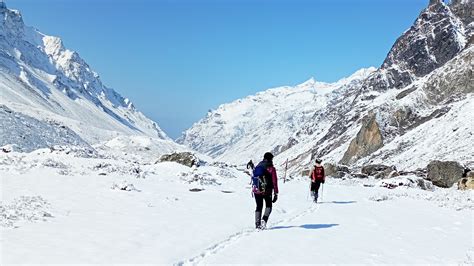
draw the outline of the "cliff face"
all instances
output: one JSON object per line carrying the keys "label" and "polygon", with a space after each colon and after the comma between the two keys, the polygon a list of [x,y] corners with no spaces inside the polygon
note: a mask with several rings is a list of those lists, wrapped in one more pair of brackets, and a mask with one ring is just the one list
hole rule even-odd
{"label": "cliff face", "polygon": [[356,137],[352,140],[349,146],[340,162],[342,164],[348,165],[361,158],[371,154],[376,151],[383,146],[383,137],[380,130],[374,114],[372,114],[368,117],[367,117],[362,126]]}
{"label": "cliff face", "polygon": [[438,0],[432,0],[427,8],[422,11],[412,27],[399,37],[391,49],[379,70],[364,83],[364,88],[381,91],[391,88],[403,88],[419,78],[424,76],[443,65],[465,48],[468,41],[469,35],[466,29],[472,19],[466,17],[468,12],[463,8],[467,5],[461,4],[454,5],[457,11],[462,17],[458,16],[452,11],[450,7]]}

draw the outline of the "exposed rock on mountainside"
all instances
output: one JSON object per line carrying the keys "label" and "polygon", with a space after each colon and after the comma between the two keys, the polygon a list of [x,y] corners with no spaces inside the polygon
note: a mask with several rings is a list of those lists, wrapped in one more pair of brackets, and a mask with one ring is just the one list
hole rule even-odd
{"label": "exposed rock on mountainside", "polygon": [[402,88],[410,84],[418,78],[423,76],[443,65],[451,59],[465,47],[466,43],[466,38],[464,26],[460,18],[454,15],[448,6],[439,1],[431,1],[429,7],[424,10],[419,16],[412,27],[407,31],[397,40],[388,54],[381,67],[367,82],[364,86],[370,89],[383,91],[392,88]]}
{"label": "exposed rock on mountainside", "polygon": [[379,127],[375,118],[375,114],[372,114],[362,126],[356,137],[352,140],[349,146],[340,162],[342,164],[350,164],[360,158],[368,155],[374,152],[383,146],[383,138],[380,131]]}

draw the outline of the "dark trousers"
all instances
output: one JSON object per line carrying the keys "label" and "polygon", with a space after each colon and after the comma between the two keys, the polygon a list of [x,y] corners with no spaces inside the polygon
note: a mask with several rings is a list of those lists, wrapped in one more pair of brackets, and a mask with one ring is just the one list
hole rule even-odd
{"label": "dark trousers", "polygon": [[[265,221],[265,223],[267,222],[272,210],[272,195],[271,193],[266,195],[258,194],[254,194],[256,203],[255,218],[255,222],[256,228],[260,228],[261,222],[261,220]],[[262,215],[263,203],[265,200],[265,207],[266,205],[265,211],[262,218]]]}
{"label": "dark trousers", "polygon": [[322,182],[323,181],[317,180],[314,183],[312,180],[311,185],[311,193],[314,199],[312,199],[316,202],[317,202],[318,196],[318,192]]}
{"label": "dark trousers", "polygon": [[256,208],[256,212],[262,212],[263,206],[263,201],[265,201],[265,204],[266,208],[272,208],[272,196],[270,193],[269,195],[255,194]]}

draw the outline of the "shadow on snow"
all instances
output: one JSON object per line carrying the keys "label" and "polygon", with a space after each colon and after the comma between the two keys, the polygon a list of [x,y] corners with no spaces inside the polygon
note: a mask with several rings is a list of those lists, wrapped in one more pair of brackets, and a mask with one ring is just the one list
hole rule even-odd
{"label": "shadow on snow", "polygon": [[329,204],[327,203],[338,204],[348,204],[355,203],[358,201],[329,201],[325,202],[320,202],[318,203],[322,203]]}
{"label": "shadow on snow", "polygon": [[269,229],[269,230],[286,229],[294,228],[313,229],[324,229],[340,225],[338,224],[303,224],[305,225],[295,226],[276,226]]}

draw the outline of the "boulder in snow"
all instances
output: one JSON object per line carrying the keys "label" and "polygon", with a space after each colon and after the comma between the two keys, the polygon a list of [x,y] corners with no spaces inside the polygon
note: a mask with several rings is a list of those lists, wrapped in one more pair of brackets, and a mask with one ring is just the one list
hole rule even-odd
{"label": "boulder in snow", "polygon": [[416,176],[406,176],[402,177],[397,177],[389,179],[385,179],[378,182],[376,186],[385,187],[391,189],[398,187],[402,187],[419,188],[425,190],[433,190],[433,187],[434,188],[432,183],[421,178]]}
{"label": "boulder in snow", "polygon": [[363,167],[362,166],[361,172],[366,175],[375,177],[377,179],[382,178],[380,179],[394,177],[399,175],[397,171],[396,172],[396,167],[379,164],[375,164],[371,165],[367,165]]}
{"label": "boulder in snow", "polygon": [[350,172],[348,167],[344,165],[335,164],[329,163],[325,163],[327,164],[324,164],[325,175],[328,176],[330,176],[336,178],[342,178],[348,174]]}
{"label": "boulder in snow", "polygon": [[351,174],[351,177],[356,178],[362,178],[360,179],[364,178],[368,178],[368,175],[361,173],[355,173]]}
{"label": "boulder in snow", "polygon": [[474,171],[473,173],[472,171],[467,173],[467,177],[462,178],[458,181],[457,185],[459,190],[463,190],[474,189]]}
{"label": "boulder in snow", "polygon": [[435,185],[441,187],[447,188],[452,186],[459,181],[458,180],[462,178],[464,171],[464,167],[455,161],[440,161],[436,160],[430,162],[427,167],[427,175],[426,179],[430,181]]}
{"label": "boulder in snow", "polygon": [[167,162],[172,161],[170,162],[175,162],[191,167],[196,165],[197,167],[200,163],[200,161],[193,153],[189,152],[173,152],[175,153],[162,155],[158,162]]}
{"label": "boulder in snow", "polygon": [[4,153],[9,153],[13,151],[14,149],[13,150],[13,145],[6,144],[8,145],[5,145],[1,147],[1,151]]}

